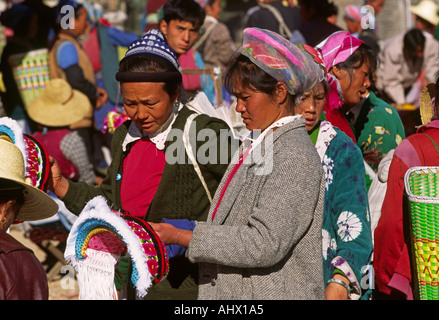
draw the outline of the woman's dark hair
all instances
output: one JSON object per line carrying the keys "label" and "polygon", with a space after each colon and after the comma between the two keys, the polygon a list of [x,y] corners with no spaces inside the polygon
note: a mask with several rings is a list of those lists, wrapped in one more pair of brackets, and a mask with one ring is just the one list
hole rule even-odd
{"label": "woman's dark hair", "polygon": [[[233,94],[233,88],[236,79],[241,84],[243,88],[247,88],[265,93],[269,95],[273,95],[277,87],[278,80],[277,80],[261,69],[256,65],[247,57],[243,55],[238,55],[231,63],[230,67],[227,70],[224,77],[224,86],[228,93]],[[295,101],[295,96],[289,94],[291,97],[291,101]]]}
{"label": "woman's dark hair", "polygon": [[425,41],[425,37],[421,31],[417,29],[410,29],[404,36],[403,40],[404,50],[407,52],[411,53],[415,52],[418,47],[420,46],[424,49]]}
{"label": "woman's dark hair", "polygon": [[[121,61],[119,68],[119,72],[144,72],[148,73],[161,72],[175,72],[176,70],[174,66],[167,60],[156,55],[148,54],[138,54],[126,57]],[[182,81],[177,80],[167,80],[164,89],[170,97],[176,97]]]}
{"label": "woman's dark hair", "polygon": [[370,65],[369,68],[369,77],[376,70],[378,63],[378,59],[369,46],[364,43],[359,46],[351,56],[343,62],[336,64],[337,68],[345,70],[349,75],[352,82],[352,74],[353,70],[360,68],[364,63],[368,61]]}
{"label": "woman's dark hair", "polygon": [[187,21],[192,23],[196,27],[200,27],[203,25],[205,17],[205,11],[196,1],[192,0],[168,0],[163,7],[163,20],[167,23],[173,20]]}
{"label": "woman's dark hair", "polygon": [[24,190],[25,188],[21,185],[12,181],[1,179],[0,178],[1,183],[0,190],[0,203],[5,203],[9,201],[10,200],[15,200],[15,205],[14,203],[13,209],[15,212],[19,212],[18,211],[24,203]]}

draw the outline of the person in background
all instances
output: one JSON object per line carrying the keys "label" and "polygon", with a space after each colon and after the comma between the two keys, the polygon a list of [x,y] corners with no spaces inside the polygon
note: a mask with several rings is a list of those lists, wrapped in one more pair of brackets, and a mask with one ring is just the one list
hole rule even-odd
{"label": "person in background", "polygon": [[41,48],[35,44],[35,40],[38,33],[38,21],[39,17],[28,7],[22,4],[14,4],[9,8],[0,14],[0,21],[2,25],[9,28],[13,31],[13,35],[7,38],[6,44],[2,51],[0,63],[0,70],[5,91],[0,91],[0,95],[5,113],[9,117],[19,122],[22,127],[27,133],[31,133],[36,127],[27,114],[24,103],[22,99],[13,74],[12,68],[9,62],[9,58],[13,55],[26,53]]}
{"label": "person in background", "polygon": [[414,15],[415,28],[424,32],[427,37],[433,37],[434,31],[439,22],[438,6],[434,1],[428,0],[422,0],[416,5],[410,6],[410,12]]}
{"label": "person in background", "polygon": [[327,19],[331,12],[333,3],[326,0],[299,0],[300,12],[303,22],[302,26],[293,32],[290,38],[290,42],[294,44],[306,44],[313,47],[315,46],[334,32],[343,30],[338,26],[327,21]]}
{"label": "person in background", "polygon": [[333,3],[331,3],[328,12],[328,16],[327,21],[335,25],[337,25],[338,13],[338,7]]}
{"label": "person in background", "polygon": [[300,8],[294,4],[292,0],[258,0],[256,6],[252,7],[246,12],[245,23],[244,22],[245,27],[256,27],[273,31],[283,36],[288,39],[292,36],[290,35],[301,26],[303,22],[300,13]]}
{"label": "person in background", "polygon": [[212,80],[209,75],[197,74],[185,74],[184,69],[205,69],[205,64],[200,53],[192,49],[199,36],[200,29],[204,22],[205,18],[205,12],[197,2],[193,0],[168,0],[162,8],[162,17],[159,23],[159,30],[164,34],[169,45],[177,55],[180,64],[183,69],[183,86],[184,91],[180,96],[181,101],[186,101],[196,95],[199,91],[203,91],[214,106],[216,104],[215,92]]}
{"label": "person in background", "polygon": [[426,37],[423,32],[417,29],[412,29],[392,37],[385,41],[383,47],[380,66],[377,70],[377,88],[389,103],[399,105],[410,104],[417,105],[422,91],[426,82],[433,82],[439,69],[439,42],[431,37]]}
{"label": "person in background", "polygon": [[48,285],[46,273],[42,265],[32,251],[10,235],[8,230],[12,224],[24,221],[34,221],[47,218],[56,214],[59,206],[43,191],[29,183],[29,175],[26,175],[28,162],[28,153],[37,151],[26,146],[21,128],[16,121],[10,118],[2,118],[0,129],[0,274],[0,300],[48,300]]}
{"label": "person in background", "polygon": [[[361,286],[366,282],[362,279],[368,277],[367,271],[364,267],[370,264],[373,250],[368,201],[365,180],[365,172],[362,153],[349,137],[336,127],[332,126],[328,121],[321,120],[325,103],[328,87],[325,78],[313,88],[302,95],[301,103],[294,108],[295,114],[301,114],[306,121],[306,128],[316,149],[319,154],[325,174],[325,201],[322,233],[323,245],[323,263],[325,290],[326,299],[337,299],[344,300],[348,298],[354,300],[360,299],[365,300],[370,298],[371,290]],[[305,51],[310,53],[318,64],[325,70],[323,62],[315,49],[304,45]]]}
{"label": "person in background", "polygon": [[221,71],[225,71],[227,65],[233,54],[236,50],[236,48],[229,31],[226,25],[220,21],[221,11],[221,0],[203,0],[201,6],[204,8],[206,15],[203,26],[204,31],[192,48],[200,52],[206,67],[209,68],[220,67]]}
{"label": "person in background", "polygon": [[417,132],[405,138],[395,150],[389,169],[387,187],[380,219],[374,233],[375,240],[374,263],[376,289],[377,293],[373,295],[378,299],[413,299],[417,280],[413,275],[414,274],[410,260],[414,254],[410,241],[409,216],[405,202],[405,186],[404,177],[409,168],[420,166],[439,166],[439,154],[437,145],[439,144],[439,110],[438,106],[439,96],[439,77],[433,85],[431,100],[421,105],[420,109],[430,116],[424,120],[423,125],[417,129]]}
{"label": "person in background", "polygon": [[97,137],[97,132],[94,128],[94,122],[93,113],[95,109],[100,109],[105,103],[108,97],[107,92],[96,84],[94,71],[90,60],[80,43],[79,37],[85,34],[89,25],[88,18],[88,13],[85,7],[81,4],[74,0],[61,0],[56,8],[57,16],[57,26],[56,35],[51,44],[49,54],[50,79],[61,78],[66,80],[72,88],[81,92],[87,96],[93,108],[88,116],[78,122],[71,125],[70,129],[76,130],[83,139],[86,144],[91,163],[100,171],[105,170],[108,165],[106,162],[101,148],[102,144]]}
{"label": "person in background", "polygon": [[252,132],[233,158],[216,193],[206,222],[195,222],[195,226],[188,230],[175,227],[172,223],[152,223],[153,227],[165,244],[176,244],[187,248],[185,255],[193,262],[199,264],[199,299],[242,299],[246,300],[295,299],[324,299],[321,229],[323,216],[324,182],[323,170],[317,153],[308,136],[305,126],[305,120],[299,115],[294,115],[294,108],[300,96],[311,89],[320,79],[323,73],[311,56],[292,44],[282,36],[271,31],[257,28],[245,28],[242,44],[225,76],[225,86],[238,99],[236,109],[241,114],[248,129]]}
{"label": "person in background", "polygon": [[330,35],[315,47],[321,54],[327,73],[327,78],[329,87],[328,96],[324,110],[326,119],[333,125],[337,127],[350,137],[356,143],[355,136],[346,115],[350,108],[358,104],[366,93],[370,83],[369,73],[375,60],[368,48],[362,41],[352,36],[349,32],[343,31],[339,31]]}
{"label": "person in background", "polygon": [[[154,222],[160,222],[163,218],[176,219],[205,220],[211,203],[211,199],[230,161],[235,143],[239,145],[238,141],[232,141],[229,135],[220,133],[229,132],[230,128],[224,121],[201,114],[191,121],[196,114],[178,100],[182,81],[181,68],[175,54],[160,31],[152,28],[141,38],[132,43],[120,64],[116,79],[120,82],[125,111],[130,119],[117,128],[113,136],[111,152],[112,161],[106,176],[99,187],[90,186],[81,181],[76,183],[63,177],[56,162],[52,163],[50,179],[53,192],[61,199],[72,213],[79,215],[87,202],[96,196],[100,195],[105,197],[113,210],[121,210],[134,216]],[[170,270],[168,277],[148,290],[147,299],[196,299],[198,290],[197,266],[183,256],[169,258]],[[198,138],[200,131],[212,133],[208,143],[213,158],[199,159],[189,163],[188,156],[202,154],[204,141],[194,141],[190,138],[191,150],[182,139],[186,128]],[[120,272],[129,279],[129,266],[126,261],[119,264]],[[126,282],[124,278],[116,283],[119,290],[124,290]]]}
{"label": "person in background", "polygon": [[362,17],[360,11],[361,10],[359,6],[355,5],[347,5],[345,8],[344,16],[344,20],[346,24],[347,30],[351,35],[358,38],[362,29],[361,25],[361,21]]}
{"label": "person in background", "polygon": [[40,126],[40,130],[34,132],[33,136],[39,140],[46,148],[50,156],[56,159],[61,169],[63,175],[74,181],[83,181],[91,185],[99,184],[100,178],[96,177],[93,166],[90,162],[84,142],[77,132],[69,129],[70,125],[84,118],[90,111],[92,107],[87,97],[77,90],[73,90],[65,80],[61,79],[52,79],[46,86],[39,96],[32,100],[28,107],[29,116]]}

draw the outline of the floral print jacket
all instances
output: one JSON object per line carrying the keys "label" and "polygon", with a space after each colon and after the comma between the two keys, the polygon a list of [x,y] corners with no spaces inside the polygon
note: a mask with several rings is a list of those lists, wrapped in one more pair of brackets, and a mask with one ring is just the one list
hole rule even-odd
{"label": "floral print jacket", "polygon": [[378,98],[372,91],[362,106],[362,113],[365,112],[364,116],[360,116],[355,125],[355,133],[357,141],[357,145],[362,151],[364,159],[369,166],[376,172],[378,171],[378,166],[380,162],[390,150],[395,149],[405,137],[404,127],[397,110],[383,100]]}
{"label": "floral print jacket", "polygon": [[365,179],[365,172],[363,159],[361,151],[346,134],[326,121],[322,121],[316,144],[316,149],[321,158],[326,180],[325,189],[324,217],[322,230],[324,275],[325,284],[334,275],[334,270],[341,271],[351,281],[351,299],[367,299],[370,293],[368,277],[371,270],[370,261],[373,250],[369,209]]}

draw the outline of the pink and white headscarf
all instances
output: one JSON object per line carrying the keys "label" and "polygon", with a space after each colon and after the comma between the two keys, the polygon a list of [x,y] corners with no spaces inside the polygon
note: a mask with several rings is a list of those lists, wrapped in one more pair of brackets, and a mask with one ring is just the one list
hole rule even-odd
{"label": "pink and white headscarf", "polygon": [[348,135],[355,142],[355,136],[349,123],[345,117],[341,112],[340,108],[343,102],[343,96],[340,85],[337,79],[329,72],[333,66],[345,61],[358,49],[363,42],[346,31],[338,31],[328,37],[315,47],[320,53],[327,71],[327,79],[329,86],[328,97],[324,108],[326,119]]}

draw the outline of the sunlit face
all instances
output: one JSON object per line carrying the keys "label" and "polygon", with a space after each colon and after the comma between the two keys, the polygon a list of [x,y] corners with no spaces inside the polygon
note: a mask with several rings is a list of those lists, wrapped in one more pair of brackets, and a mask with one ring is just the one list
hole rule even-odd
{"label": "sunlit face", "polygon": [[360,101],[367,92],[367,88],[371,85],[369,77],[369,68],[370,64],[367,59],[359,68],[351,70],[351,75],[347,70],[339,69],[339,74],[338,78],[341,88],[343,96],[343,107],[350,107],[354,106],[360,102]]}
{"label": "sunlit face", "polygon": [[366,3],[374,8],[374,13],[375,15],[379,14],[379,13],[382,9],[384,5],[385,0],[377,0],[373,1],[368,1],[370,2]]}
{"label": "sunlit face", "polygon": [[286,110],[279,105],[273,98],[271,95],[262,92],[249,89],[245,89],[238,83],[235,84],[233,93],[237,100],[236,111],[240,113],[242,117],[247,129],[251,131],[254,130],[264,130],[274,122],[283,117],[292,114],[287,114]]}
{"label": "sunlit face", "polygon": [[326,98],[326,94],[324,85],[321,81],[311,90],[305,93],[302,97],[301,103],[297,106],[294,109],[295,114],[300,114],[306,121],[306,127],[307,131],[311,131],[318,123],[320,119],[321,114],[324,108]]}
{"label": "sunlit face", "polygon": [[74,31],[76,35],[80,35],[85,34],[89,25],[88,20],[88,14],[87,10],[83,7],[82,8],[81,6],[80,11],[78,18],[75,19],[75,24]]}
{"label": "sunlit face", "polygon": [[164,83],[148,82],[142,83],[135,82],[131,83],[121,83],[121,92],[123,96],[123,100],[125,112],[131,119],[135,123],[146,133],[154,133],[164,125],[171,115],[175,98],[171,98],[164,89]]}
{"label": "sunlit face", "polygon": [[160,23],[160,29],[165,36],[167,41],[169,45],[175,52],[178,56],[184,54],[191,49],[197,39],[198,39],[200,27],[194,26],[191,22],[178,20],[172,20],[167,24],[163,19]]}

